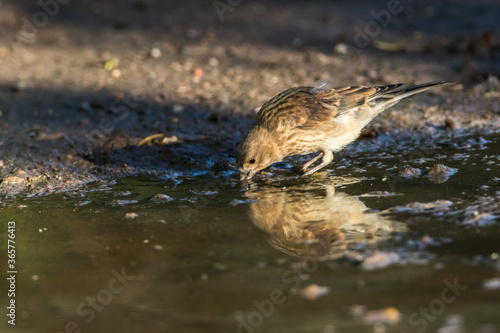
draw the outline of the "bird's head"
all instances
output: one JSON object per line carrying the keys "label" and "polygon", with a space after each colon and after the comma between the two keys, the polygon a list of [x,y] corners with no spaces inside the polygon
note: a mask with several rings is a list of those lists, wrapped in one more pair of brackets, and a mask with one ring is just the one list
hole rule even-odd
{"label": "bird's head", "polygon": [[241,180],[250,179],[259,171],[274,163],[282,160],[283,156],[279,148],[275,138],[267,129],[260,127],[254,127],[239,145],[237,151],[236,158]]}

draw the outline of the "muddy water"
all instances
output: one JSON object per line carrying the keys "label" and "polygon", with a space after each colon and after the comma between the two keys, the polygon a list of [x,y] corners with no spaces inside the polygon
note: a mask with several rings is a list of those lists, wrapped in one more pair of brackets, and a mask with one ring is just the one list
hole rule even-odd
{"label": "muddy water", "polygon": [[[500,135],[441,139],[436,146],[423,144],[416,149],[403,143],[357,153],[352,150],[338,157],[329,169],[310,178],[297,178],[291,164],[282,163],[248,184],[240,184],[231,172],[214,177],[208,174],[166,174],[163,179],[135,178],[121,179],[107,190],[68,193],[54,197],[10,200],[0,210],[2,225],[2,244],[6,244],[7,220],[16,223],[16,332],[437,332],[500,332],[500,282],[493,278],[500,278],[500,206]],[[10,288],[3,278],[0,283],[3,295]],[[4,319],[2,331],[14,330]]]}

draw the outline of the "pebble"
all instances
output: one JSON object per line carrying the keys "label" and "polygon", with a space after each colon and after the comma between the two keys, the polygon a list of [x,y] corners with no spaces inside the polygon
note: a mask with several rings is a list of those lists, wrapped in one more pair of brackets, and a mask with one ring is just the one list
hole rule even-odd
{"label": "pebble", "polygon": [[422,173],[420,169],[415,168],[411,167],[407,167],[398,174],[402,177],[411,177],[418,176]]}
{"label": "pebble", "polygon": [[388,324],[392,325],[396,324],[400,321],[402,316],[400,312],[397,308],[393,307],[388,307],[376,310],[366,311],[366,307],[362,305],[355,305],[350,308],[352,316],[359,319],[365,324],[371,325],[382,324]]}
{"label": "pebble", "polygon": [[497,277],[493,278],[485,280],[482,281],[482,286],[484,289],[493,290],[499,290],[500,288],[500,277]]}
{"label": "pebble", "polygon": [[343,55],[347,54],[349,50],[347,45],[344,43],[337,43],[334,48],[334,50],[337,54],[341,54]]}
{"label": "pebble", "polygon": [[458,125],[456,121],[452,118],[447,117],[445,120],[445,127],[450,130],[454,130],[458,128]]}
{"label": "pebble", "polygon": [[150,199],[150,201],[157,203],[164,203],[169,202],[174,200],[173,198],[165,194],[158,193],[160,194],[157,194]]}
{"label": "pebble", "polygon": [[219,62],[217,58],[211,57],[208,62],[211,67],[217,67],[219,64]]}
{"label": "pebble", "polygon": [[161,55],[161,50],[159,48],[155,47],[151,49],[150,54],[152,58],[159,58]]}
{"label": "pebble", "polygon": [[175,104],[173,107],[173,112],[175,113],[179,113],[185,110],[185,107],[183,105],[179,104]]}
{"label": "pebble", "polygon": [[393,252],[388,252],[376,251],[370,256],[365,258],[361,264],[361,268],[366,271],[370,271],[387,267],[398,262],[400,258],[399,255]]}
{"label": "pebble", "polygon": [[18,170],[12,175],[4,178],[2,182],[2,183],[7,184],[23,183],[28,181],[28,174],[26,171],[22,170]]}
{"label": "pebble", "polygon": [[197,193],[197,195],[213,195],[218,193],[218,191],[204,191]]}
{"label": "pebble", "polygon": [[115,70],[114,68],[111,72],[112,77],[117,78],[121,76],[121,74],[122,74],[120,69],[115,68]]}
{"label": "pebble", "polygon": [[455,173],[456,173],[457,169],[448,167],[442,164],[436,164],[429,170],[428,174],[431,175],[447,175],[449,176]]}
{"label": "pebble", "polygon": [[161,142],[161,144],[169,144],[174,143],[179,141],[178,137],[174,135],[175,136],[168,137],[164,137]]}
{"label": "pebble", "polygon": [[401,212],[420,213],[426,210],[434,209],[435,210],[442,210],[448,207],[453,205],[453,202],[448,200],[437,200],[432,202],[426,203],[415,202],[408,204],[404,206],[397,206],[391,209],[391,212]]}
{"label": "pebble", "polygon": [[113,200],[111,203],[112,206],[119,206],[131,204],[138,203],[138,200]]}
{"label": "pebble", "polygon": [[321,286],[314,284],[312,284],[302,289],[296,290],[294,293],[297,295],[301,296],[306,299],[312,301],[318,299],[318,298],[328,294],[330,292],[330,288],[329,287]]}
{"label": "pebble", "polygon": [[230,205],[235,206],[240,204],[249,203],[257,202],[259,200],[242,200],[234,199],[229,202]]}
{"label": "pebble", "polygon": [[457,172],[457,169],[448,167],[442,164],[436,164],[429,170],[428,174],[431,182],[436,184],[440,184],[446,182],[449,178],[449,177]]}
{"label": "pebble", "polygon": [[364,197],[379,197],[394,196],[398,195],[398,193],[385,191],[371,191],[373,192],[369,192],[361,196]]}
{"label": "pebble", "polygon": [[481,227],[483,226],[487,226],[495,223],[495,221],[497,217],[488,213],[480,213],[477,211],[474,212],[474,217],[468,219],[463,222],[465,224],[474,224]]}
{"label": "pebble", "polygon": [[194,77],[202,77],[203,75],[203,70],[200,68],[196,68],[194,71]]}
{"label": "pebble", "polygon": [[394,307],[388,307],[378,310],[373,310],[367,312],[361,317],[363,322],[370,325],[380,323],[389,324],[393,325],[399,322],[401,318],[401,313]]}

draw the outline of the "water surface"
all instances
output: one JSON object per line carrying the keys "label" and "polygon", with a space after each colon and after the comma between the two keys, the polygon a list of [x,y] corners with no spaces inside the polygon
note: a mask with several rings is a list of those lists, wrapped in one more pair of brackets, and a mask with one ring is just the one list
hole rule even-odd
{"label": "water surface", "polygon": [[[297,178],[294,169],[285,164],[271,169],[250,183],[240,184],[233,171],[222,174],[167,174],[161,180],[142,177],[120,179],[106,190],[73,192],[62,195],[27,199],[10,199],[0,210],[2,225],[15,220],[17,253],[16,332],[187,332],[437,332],[491,332],[500,332],[500,291],[490,279],[500,277],[499,179],[500,163],[499,135],[442,140],[432,146],[386,148],[338,156],[330,168],[309,178]],[[14,330],[4,321],[2,330]],[[2,243],[6,244],[6,232],[1,232]],[[5,279],[1,284],[3,290],[9,289]],[[437,164],[445,165],[449,169],[435,168]],[[167,197],[152,199],[159,193]]]}

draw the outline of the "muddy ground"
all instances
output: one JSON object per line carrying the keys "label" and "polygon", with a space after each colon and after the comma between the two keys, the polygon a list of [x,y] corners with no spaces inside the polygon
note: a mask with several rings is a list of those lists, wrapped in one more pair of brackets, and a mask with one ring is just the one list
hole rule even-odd
{"label": "muddy ground", "polygon": [[500,3],[492,0],[468,1],[278,1],[170,1],[148,0],[124,1],[47,1],[44,9],[35,1],[0,1],[0,69],[0,198],[40,195],[80,189],[84,186],[103,186],[125,175],[150,174],[164,179],[180,173],[207,173],[212,176],[237,178],[233,167],[236,145],[251,125],[256,109],[275,94],[293,85],[313,85],[318,79],[326,79],[337,85],[369,85],[447,80],[457,81],[457,85],[424,93],[385,112],[372,125],[365,138],[370,144],[356,143],[347,149],[364,149],[388,142],[405,140],[418,146],[421,141],[443,136],[497,131],[500,121]]}

